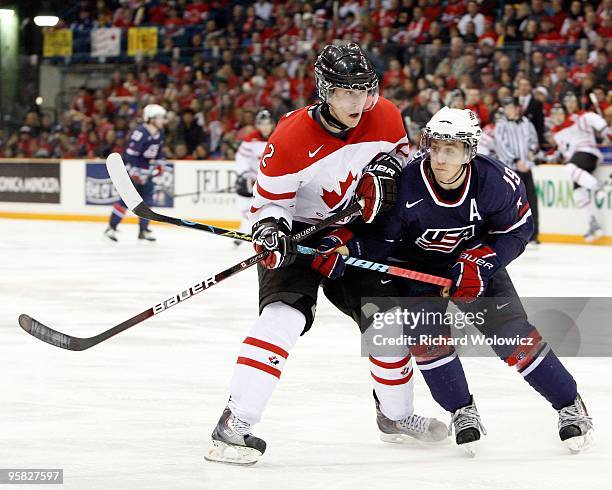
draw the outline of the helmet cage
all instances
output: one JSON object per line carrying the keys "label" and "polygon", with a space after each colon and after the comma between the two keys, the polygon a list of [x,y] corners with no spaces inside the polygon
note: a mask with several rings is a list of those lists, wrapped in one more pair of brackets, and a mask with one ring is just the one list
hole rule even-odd
{"label": "helmet cage", "polygon": [[334,61],[334,66],[344,58],[350,56],[361,56],[365,62],[362,66],[364,72],[353,74],[339,73],[326,66],[320,57],[315,64],[315,80],[318,93],[320,98],[323,102],[328,103],[332,90],[336,88],[341,88],[347,90],[367,91],[367,96],[363,111],[368,111],[372,109],[377,102],[379,95],[379,83],[375,72],[365,55],[354,52],[352,52]]}
{"label": "helmet cage", "polygon": [[481,131],[476,133],[463,131],[454,133],[440,132],[433,130],[429,127],[425,127],[421,136],[419,147],[426,150],[430,150],[432,140],[455,141],[463,143],[465,147],[465,152],[466,164],[476,156],[479,139],[480,139]]}

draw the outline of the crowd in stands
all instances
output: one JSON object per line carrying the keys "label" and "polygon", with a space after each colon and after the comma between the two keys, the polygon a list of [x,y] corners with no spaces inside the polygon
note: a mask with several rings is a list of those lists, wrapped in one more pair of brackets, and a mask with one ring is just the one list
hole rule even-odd
{"label": "crowd in stands", "polygon": [[[612,0],[578,1],[549,0],[512,1],[418,0],[278,1],[130,0],[81,0],[63,16],[62,25],[76,32],[107,26],[127,27],[153,25],[160,27],[160,48],[155,58],[118,64],[105,89],[80,88],[68,109],[60,112],[56,120],[34,109],[26,114],[21,127],[0,133],[0,157],[105,158],[110,152],[123,150],[129,130],[137,124],[144,104],[158,103],[169,109],[169,122],[166,131],[165,152],[168,159],[232,159],[243,135],[252,130],[256,111],[267,107],[276,119],[288,111],[317,100],[312,69],[318,51],[333,40],[356,41],[367,51],[380,76],[381,94],[395,102],[402,112],[410,138],[416,142],[421,128],[436,110],[446,104],[462,104],[476,111],[483,126],[493,122],[501,101],[510,95],[531,96],[540,101],[544,118],[568,91],[576,93],[585,109],[590,107],[589,93],[596,93],[600,109],[612,123],[609,59],[612,55]],[[545,143],[545,128],[538,128],[541,143]]]}

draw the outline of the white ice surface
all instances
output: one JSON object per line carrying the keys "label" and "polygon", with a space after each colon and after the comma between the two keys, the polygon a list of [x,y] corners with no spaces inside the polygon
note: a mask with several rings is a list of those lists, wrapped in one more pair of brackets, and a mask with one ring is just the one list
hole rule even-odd
{"label": "white ice surface", "polygon": [[[378,440],[367,361],[359,356],[359,337],[356,327],[322,299],[313,330],[298,342],[256,434],[267,440],[269,449],[257,466],[245,468],[207,463],[202,460],[209,436],[226,402],[229,382],[239,345],[257,312],[256,270],[246,271],[86,352],[68,352],[42,343],[22,331],[17,324],[18,315],[25,312],[59,330],[82,336],[93,336],[251,254],[250,245],[235,249],[229,240],[193,231],[157,226],[158,243],[136,243],[136,226],[121,225],[120,244],[110,244],[101,239],[102,224],[0,220],[0,468],[64,468],[64,488],[77,489],[361,488],[402,489],[510,489],[612,488],[611,359],[575,358],[563,360],[576,379],[596,425],[596,447],[575,457],[562,448],[556,432],[556,412],[513,371],[495,358],[464,359],[465,369],[489,435],[484,438],[477,459],[469,459],[455,446],[427,448],[386,444]],[[520,258],[511,270],[520,295],[612,296],[612,248],[544,245]],[[448,420],[447,416],[432,400],[422,378],[417,374],[415,390],[417,412]]]}

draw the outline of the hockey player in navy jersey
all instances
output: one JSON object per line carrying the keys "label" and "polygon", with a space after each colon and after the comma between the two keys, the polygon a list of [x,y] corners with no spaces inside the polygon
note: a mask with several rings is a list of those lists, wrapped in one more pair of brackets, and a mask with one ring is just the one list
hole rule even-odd
{"label": "hockey player in navy jersey", "polygon": [[[163,129],[166,122],[166,111],[162,106],[155,104],[149,104],[143,108],[143,123],[138,125],[130,134],[127,147],[123,155],[127,170],[137,190],[147,203],[151,198],[154,188],[152,179],[155,173],[160,171],[160,163],[163,159],[163,146],[164,134]],[[121,200],[114,205],[109,221],[109,225],[104,234],[108,238],[113,241],[118,241],[117,234],[117,227],[125,215],[126,209],[125,203]],[[139,218],[139,240],[153,241],[157,240],[148,226],[150,220]]]}
{"label": "hockey player in navy jersey", "polygon": [[[496,354],[510,366],[514,366],[529,384],[547,400],[558,413],[559,437],[573,453],[588,448],[592,441],[593,424],[577,390],[576,382],[528,319],[505,267],[522,253],[533,232],[531,213],[520,178],[496,159],[476,154],[481,130],[473,111],[445,107],[435,114],[426,127],[419,152],[402,172],[399,185],[399,197],[394,207],[382,220],[380,237],[376,240],[355,236],[347,230],[330,234],[319,243],[318,249],[329,263],[327,277],[338,277],[344,274],[344,262],[338,259],[338,253],[374,260],[399,259],[420,271],[451,277],[453,286],[444,292],[464,312],[482,310],[483,297],[498,298],[483,327],[476,325],[487,338],[497,337],[526,339],[523,345],[493,345]],[[482,433],[486,433],[467,383],[461,363],[452,346],[417,345],[411,350],[435,400],[451,414],[457,443],[473,455]],[[405,297],[419,297],[419,303],[410,302],[413,308],[445,313],[449,300],[431,299],[440,292],[436,287],[401,279],[396,281]],[[437,337],[450,337],[450,328],[447,324],[433,325],[419,325],[419,331]]]}

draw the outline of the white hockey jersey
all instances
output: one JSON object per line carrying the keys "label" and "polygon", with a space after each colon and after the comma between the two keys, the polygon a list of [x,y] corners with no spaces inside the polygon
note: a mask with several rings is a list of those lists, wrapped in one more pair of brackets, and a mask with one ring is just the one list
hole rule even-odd
{"label": "white hockey jersey", "polygon": [[247,134],[246,136],[240,145],[236,154],[236,170],[238,174],[247,173],[248,176],[255,179],[258,171],[258,166],[267,144],[266,138],[262,135],[260,131],[256,130]]}
{"label": "white hockey jersey", "polygon": [[347,206],[353,197],[364,167],[380,153],[388,153],[395,157],[403,167],[407,163],[409,154],[408,140],[399,110],[392,102],[380,97],[375,107],[370,111],[364,113],[357,127],[350,130],[346,140],[332,136],[319,125],[309,114],[310,106],[285,114],[270,138],[260,163],[251,210],[250,221],[256,221],[267,217],[284,218],[290,223],[294,220],[311,224],[324,219]]}
{"label": "white hockey jersey", "polygon": [[597,146],[595,138],[595,132],[602,132],[604,136],[607,136],[607,124],[605,120],[596,113],[583,111],[567,116],[562,124],[552,128],[552,135],[557,146],[558,151],[560,151],[566,161],[569,161],[574,153],[579,152],[584,152],[592,154],[601,160],[602,154]]}

